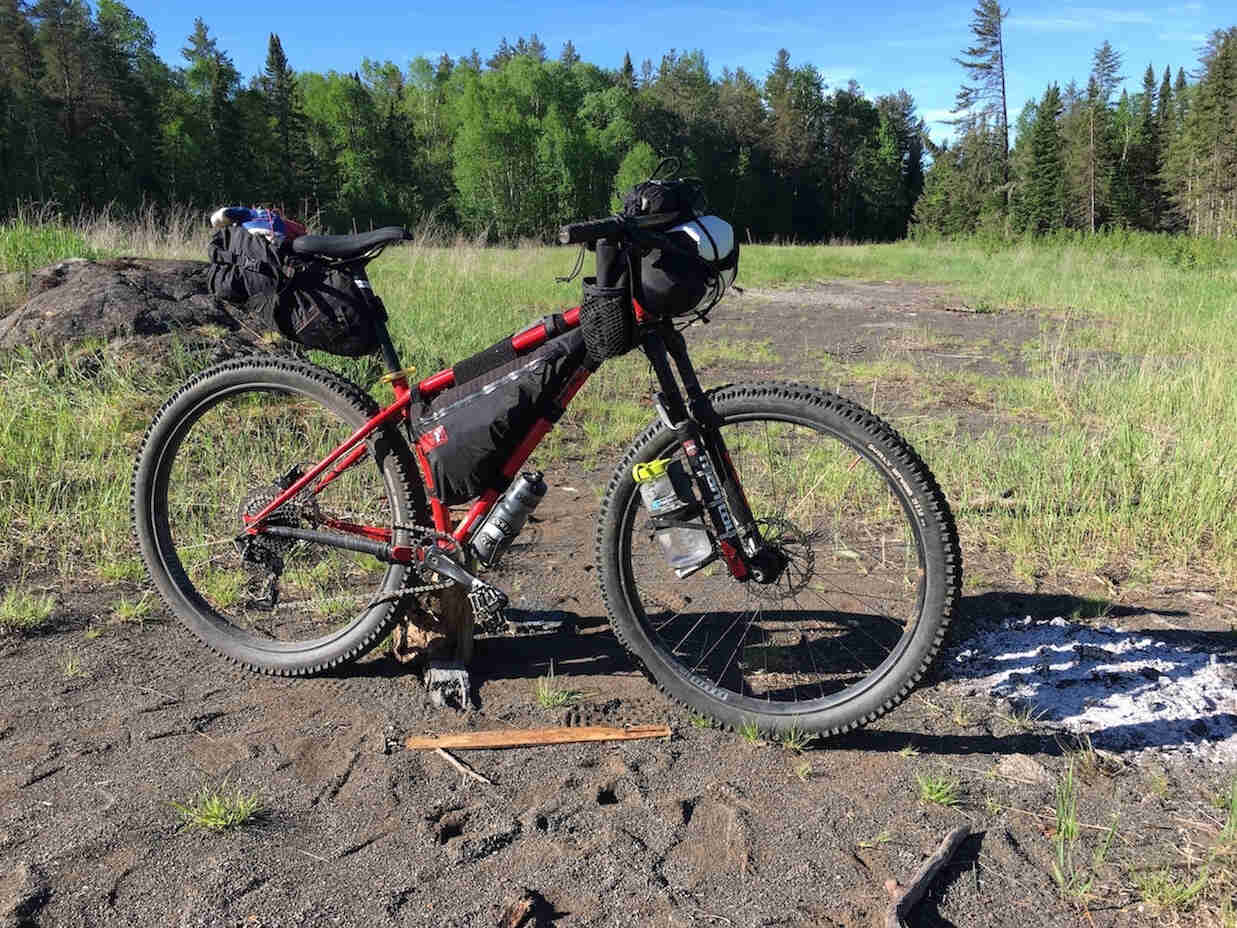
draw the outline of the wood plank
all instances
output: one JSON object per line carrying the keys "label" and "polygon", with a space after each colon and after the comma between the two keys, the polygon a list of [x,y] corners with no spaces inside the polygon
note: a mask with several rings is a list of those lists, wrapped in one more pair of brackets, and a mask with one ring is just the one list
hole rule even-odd
{"label": "wood plank", "polygon": [[672,730],[664,724],[618,728],[602,726],[572,726],[532,729],[505,729],[465,732],[433,736],[412,736],[405,741],[407,749],[495,749],[581,742],[634,740],[652,738],[669,738]]}

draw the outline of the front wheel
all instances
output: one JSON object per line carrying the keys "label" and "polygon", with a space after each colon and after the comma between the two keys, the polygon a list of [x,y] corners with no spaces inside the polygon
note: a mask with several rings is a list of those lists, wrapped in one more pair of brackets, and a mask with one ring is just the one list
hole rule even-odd
{"label": "front wheel", "polygon": [[632,474],[634,464],[683,454],[675,434],[658,421],[633,442],[612,478],[602,505],[597,544],[602,590],[616,636],[670,697],[730,728],[753,726],[767,732],[840,733],[874,720],[906,697],[938,651],[955,610],[961,584],[961,553],[951,512],[930,471],[892,427],[862,408],[831,393],[802,385],[764,383],[728,386],[709,392],[721,433],[764,540],[780,554],[784,568],[773,583],[737,582],[720,559],[681,580],[665,561]]}

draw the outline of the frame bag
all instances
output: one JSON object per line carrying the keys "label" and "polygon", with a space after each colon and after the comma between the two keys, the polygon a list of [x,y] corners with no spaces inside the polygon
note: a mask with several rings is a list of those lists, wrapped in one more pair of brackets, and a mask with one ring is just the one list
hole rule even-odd
{"label": "frame bag", "polygon": [[416,448],[425,460],[432,484],[430,493],[445,505],[458,505],[483,494],[487,489],[502,490],[511,481],[501,473],[504,465],[540,417],[555,422],[562,412],[556,399],[585,361],[585,348],[582,334],[575,330],[552,340],[532,352],[502,364],[465,383],[449,389],[425,403],[420,416],[411,426]]}

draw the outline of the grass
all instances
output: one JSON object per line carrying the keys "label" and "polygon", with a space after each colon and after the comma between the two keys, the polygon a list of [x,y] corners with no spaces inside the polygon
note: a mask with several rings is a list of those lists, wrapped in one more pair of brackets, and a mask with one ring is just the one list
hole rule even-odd
{"label": "grass", "polygon": [[1185,911],[1190,909],[1198,899],[1207,883],[1208,875],[1205,869],[1194,881],[1167,868],[1153,871],[1137,874],[1134,879],[1141,899],[1161,911]]}
{"label": "grass", "polygon": [[72,653],[64,657],[60,663],[60,668],[63,675],[66,679],[74,679],[80,677],[85,676],[85,672],[78,657]]}
{"label": "grass", "polygon": [[217,788],[203,787],[200,791],[183,802],[171,802],[172,806],[183,824],[188,827],[218,832],[230,830],[257,823],[263,815],[262,801],[257,793],[244,793],[239,788],[229,791],[225,784]]}
{"label": "grass", "polygon": [[535,683],[535,700],[542,708],[549,709],[558,708],[572,703],[578,700],[582,694],[574,690],[557,688],[556,684],[552,660],[547,675],[538,678]]}
{"label": "grass", "polygon": [[751,745],[755,745],[761,743],[762,739],[762,733],[758,725],[755,721],[747,721],[740,725],[738,732],[741,737]]}
{"label": "grass", "polygon": [[1080,861],[1080,841],[1081,827],[1077,812],[1078,787],[1075,777],[1075,760],[1071,759],[1057,784],[1055,818],[1052,836],[1054,855],[1051,874],[1061,896],[1085,903],[1090,897],[1101,869],[1104,865],[1117,831],[1116,816],[1104,832],[1100,843],[1093,852],[1088,865]]}
{"label": "grass", "polygon": [[145,619],[153,609],[153,602],[148,593],[136,599],[131,599],[124,595],[113,605],[112,616],[118,622],[132,622],[143,623]]}
{"label": "grass", "polygon": [[1012,707],[1008,714],[998,714],[998,718],[1005,722],[1015,731],[1024,732],[1034,731],[1039,725],[1040,720],[1045,716],[1047,710],[1042,710],[1030,705]]}
{"label": "grass", "polygon": [[783,747],[793,753],[801,753],[816,740],[816,736],[801,729],[796,725],[792,725],[791,728],[780,734],[779,740]]}
{"label": "grass", "polygon": [[883,829],[869,841],[861,841],[857,843],[857,847],[864,849],[869,849],[881,846],[892,841],[893,835],[891,831],[887,829]]}
{"label": "grass", "polygon": [[49,594],[37,595],[16,585],[6,590],[0,601],[0,630],[25,631],[36,629],[47,623],[54,612],[55,598]]}
{"label": "grass", "polygon": [[915,777],[917,782],[920,801],[950,807],[960,805],[962,801],[960,780],[942,775],[916,773]]}

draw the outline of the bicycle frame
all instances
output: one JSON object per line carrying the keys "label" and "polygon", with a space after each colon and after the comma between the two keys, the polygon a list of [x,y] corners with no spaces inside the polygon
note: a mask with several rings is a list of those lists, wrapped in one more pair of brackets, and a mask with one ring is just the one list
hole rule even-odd
{"label": "bicycle frame", "polygon": [[[682,335],[669,324],[642,326],[642,348],[650,360],[663,390],[654,398],[657,410],[667,427],[678,433],[702,496],[703,508],[712,521],[721,556],[736,579],[761,578],[760,536],[730,457],[714,425],[713,411],[697,379]],[[386,562],[410,563],[425,556],[422,549],[393,543],[394,529],[327,518],[323,523],[331,532],[262,524],[273,512],[306,490],[315,496],[367,454],[366,439],[384,425],[394,422],[411,423],[413,401],[427,401],[455,384],[454,368],[446,368],[412,386],[401,364],[382,319],[384,314],[375,312],[379,346],[387,372],[385,380],[393,385],[396,399],[361,426],[338,447],[292,483],[257,514],[245,517],[247,534],[267,532],[367,553]],[[501,494],[492,488],[479,497],[454,527],[449,509],[430,494],[429,499],[435,530],[450,535],[463,547]],[[504,464],[502,474],[508,481],[513,478],[554,425],[544,416],[538,419]],[[510,345],[518,357],[532,351],[558,333],[550,319],[542,319],[511,336]],[[626,263],[624,250],[600,241],[597,245],[599,279],[604,279],[608,270]],[[554,399],[558,410],[565,409],[592,373],[582,366]],[[410,443],[425,488],[434,489],[429,464],[416,442]],[[378,309],[382,307],[361,268],[354,268],[357,284]],[[579,326],[581,309],[578,305],[561,314],[566,331]],[[685,402],[668,361],[672,358],[687,391]],[[645,318],[643,309],[632,299],[637,319]]]}

